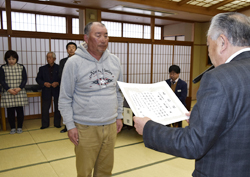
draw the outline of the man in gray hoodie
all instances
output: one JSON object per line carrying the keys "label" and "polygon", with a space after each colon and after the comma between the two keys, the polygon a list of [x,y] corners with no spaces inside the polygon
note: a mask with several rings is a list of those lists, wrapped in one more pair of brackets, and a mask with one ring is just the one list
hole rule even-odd
{"label": "man in gray hoodie", "polygon": [[92,170],[94,169],[93,175],[105,177],[111,176],[111,172],[113,167],[115,142],[117,133],[121,131],[123,125],[122,121],[123,101],[123,97],[116,81],[122,81],[122,72],[120,62],[118,58],[107,50],[109,38],[106,27],[101,22],[92,22],[87,24],[84,30],[84,43],[80,44],[77,49],[74,56],[65,64],[64,71],[62,76],[59,103],[59,109],[63,118],[63,122],[67,127],[68,131],[68,135],[71,141],[75,145],[76,161],[76,165],[78,177],[88,177],[92,175]]}

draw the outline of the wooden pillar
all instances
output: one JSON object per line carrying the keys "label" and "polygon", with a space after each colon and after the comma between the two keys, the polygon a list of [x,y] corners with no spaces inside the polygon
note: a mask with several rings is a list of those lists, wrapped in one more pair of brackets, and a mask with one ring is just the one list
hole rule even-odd
{"label": "wooden pillar", "polygon": [[151,27],[151,42],[152,40],[151,47],[151,70],[150,79],[150,83],[154,82],[153,81],[153,54],[154,50],[153,52],[154,43],[155,39],[154,41],[154,36],[155,22],[155,18],[153,17],[151,17],[151,25],[150,23]]}
{"label": "wooden pillar", "polygon": [[151,41],[154,42],[154,34],[155,22],[155,18],[153,17],[151,17]]}
{"label": "wooden pillar", "polygon": [[66,19],[66,33],[68,34],[72,34],[72,16],[67,16]]}
{"label": "wooden pillar", "polygon": [[8,49],[11,50],[11,36],[12,32],[11,19],[11,0],[5,0],[6,15],[7,21],[7,26],[8,42]]}
{"label": "wooden pillar", "polygon": [[84,34],[84,31],[86,20],[85,10],[83,9],[79,9],[79,34]]}
{"label": "wooden pillar", "polygon": [[97,10],[97,21],[101,22],[102,21],[101,16],[101,10]]}

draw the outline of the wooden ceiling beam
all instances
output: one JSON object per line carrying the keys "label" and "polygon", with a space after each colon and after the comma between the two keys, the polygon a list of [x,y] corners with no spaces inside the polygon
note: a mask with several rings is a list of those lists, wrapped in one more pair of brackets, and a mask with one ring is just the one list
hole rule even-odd
{"label": "wooden ceiling beam", "polygon": [[[83,9],[90,8],[90,9],[94,7],[89,7],[77,5],[73,5],[69,4],[54,2],[50,1],[46,1],[28,0],[10,0],[13,1],[19,1],[23,2],[39,4],[50,5],[58,6],[62,7],[73,8]],[[105,9],[99,8],[94,8],[103,12],[117,13],[118,14],[130,15],[144,17],[152,17],[152,15],[141,14],[129,12],[119,11]],[[197,22],[194,20],[186,20],[174,18],[174,16],[172,17],[167,17],[155,16],[155,18],[159,19],[170,20],[184,22],[190,23]],[[32,12],[30,11],[22,11],[25,12]],[[44,14],[40,12],[39,12],[39,14]],[[12,11],[15,11],[13,8]],[[19,11],[21,10],[16,10]],[[49,13],[44,13],[47,14]],[[60,16],[59,14],[58,16]]]}
{"label": "wooden ceiling beam", "polygon": [[118,0],[118,1],[134,3],[143,5],[162,8],[172,10],[181,11],[186,12],[199,14],[213,16],[219,13],[225,12],[225,11],[214,9],[208,10],[207,8],[203,7],[186,4],[181,5],[183,6],[178,5],[178,2],[169,1],[163,0],[126,0]]}
{"label": "wooden ceiling beam", "polygon": [[62,7],[75,8],[79,9],[83,9],[88,8],[88,7],[77,4],[71,4],[58,2],[50,1],[46,1],[30,0],[10,0],[13,1],[24,2],[38,4],[46,5],[50,5]]}
{"label": "wooden ceiling beam", "polygon": [[[225,12],[226,11],[218,10],[217,8],[224,5],[234,1],[235,0],[226,0],[206,8],[204,7],[196,6],[187,4],[185,3],[191,0],[183,0],[179,2],[170,1],[166,0],[117,0],[117,1],[134,3],[139,4],[145,6],[157,7],[166,9],[186,12],[193,13],[197,13],[197,14],[213,16],[219,13]],[[61,7],[70,8],[84,9],[88,8],[92,9],[92,8],[103,11],[108,9],[105,9],[93,7],[83,6],[78,4],[74,4],[64,3],[52,1],[48,1],[28,0],[10,0],[13,1],[17,1],[22,2],[39,4],[57,6]],[[250,9],[250,7],[246,7],[244,8],[236,10],[239,12],[242,12]]]}
{"label": "wooden ceiling beam", "polygon": [[233,0],[225,0],[227,1],[223,1],[219,3],[213,5],[209,7],[207,7],[207,10],[217,9],[217,8],[229,3],[235,1]]}
{"label": "wooden ceiling beam", "polygon": [[250,6],[246,6],[248,7],[245,7],[241,9],[236,10],[236,12],[242,13],[244,11],[250,10]]}
{"label": "wooden ceiling beam", "polygon": [[182,6],[184,4],[185,4],[191,0],[183,0],[177,3],[179,4],[177,5]]}

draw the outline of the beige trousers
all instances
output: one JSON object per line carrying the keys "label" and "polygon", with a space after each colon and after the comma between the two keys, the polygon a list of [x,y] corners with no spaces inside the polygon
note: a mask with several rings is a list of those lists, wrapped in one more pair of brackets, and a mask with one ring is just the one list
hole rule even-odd
{"label": "beige trousers", "polygon": [[111,177],[114,160],[114,149],[116,137],[117,136],[116,123],[108,125],[96,126],[90,126],[86,125],[76,124],[78,130],[79,138],[79,144],[75,147],[76,161],[76,165],[78,177],[92,177],[92,171],[94,168],[93,177]]}

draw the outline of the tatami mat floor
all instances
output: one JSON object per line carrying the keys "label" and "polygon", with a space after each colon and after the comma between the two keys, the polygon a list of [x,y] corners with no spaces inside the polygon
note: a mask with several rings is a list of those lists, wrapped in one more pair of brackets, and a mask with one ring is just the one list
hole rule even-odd
{"label": "tatami mat floor", "polygon": [[[40,119],[35,119],[31,120],[24,120],[23,133],[11,135],[9,134],[10,128],[6,131],[0,130],[0,176],[3,177],[76,177],[74,146],[69,140],[66,133],[60,133],[60,129],[53,127],[52,126],[44,130],[40,130],[41,123]],[[112,176],[121,177],[163,177],[167,176],[172,177],[190,177],[194,168],[194,160],[189,160],[154,151],[149,149],[144,146],[142,136],[138,135],[134,128],[129,127],[125,127],[118,135],[115,148],[115,161]],[[51,125],[53,125],[53,117],[51,120]],[[193,100],[192,106],[196,103]],[[187,125],[185,121],[183,126]]]}

